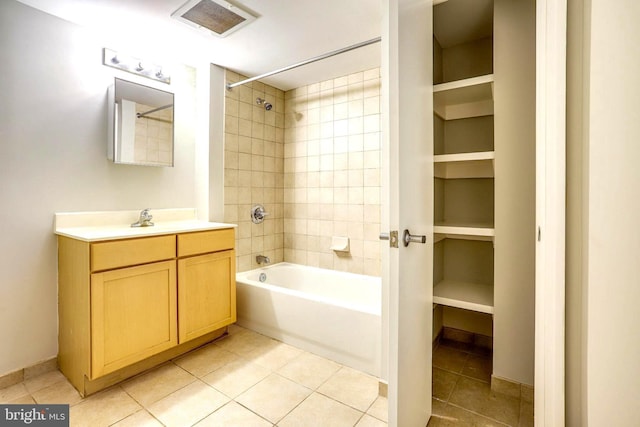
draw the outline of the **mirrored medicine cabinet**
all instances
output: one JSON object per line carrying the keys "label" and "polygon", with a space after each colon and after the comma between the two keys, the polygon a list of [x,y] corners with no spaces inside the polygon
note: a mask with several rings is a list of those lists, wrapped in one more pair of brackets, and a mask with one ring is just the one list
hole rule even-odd
{"label": "mirrored medicine cabinet", "polygon": [[170,167],[174,165],[174,94],[172,93],[117,78],[109,89],[108,112],[109,117],[108,158],[116,163],[138,165]]}

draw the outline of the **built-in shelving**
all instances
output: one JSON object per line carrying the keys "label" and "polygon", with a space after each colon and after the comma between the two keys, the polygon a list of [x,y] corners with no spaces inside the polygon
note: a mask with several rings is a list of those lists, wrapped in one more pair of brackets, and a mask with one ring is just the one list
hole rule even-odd
{"label": "built-in shelving", "polygon": [[434,155],[434,175],[438,178],[449,179],[472,178],[494,178],[494,169],[495,151],[488,151],[486,152],[478,152]]}
{"label": "built-in shelving", "polygon": [[437,115],[445,120],[450,120],[489,115],[493,115],[493,83],[494,79],[493,74],[486,75],[435,85],[433,90],[434,94],[434,110]]}
{"label": "built-in shelving", "polygon": [[491,285],[444,279],[434,286],[433,294],[434,296],[434,303],[452,307],[470,310],[489,314],[493,314],[493,286]]}
{"label": "built-in shelving", "polygon": [[433,93],[434,189],[433,298],[439,309],[434,311],[434,322],[445,327],[467,330],[474,333],[491,336],[494,310],[495,214],[495,154],[493,24],[492,1],[473,0],[474,7],[481,5],[485,12],[471,14],[469,23],[460,18],[468,8],[467,1],[451,0],[434,7]]}
{"label": "built-in shelving", "polygon": [[438,222],[434,224],[434,232],[436,236],[435,240],[436,242],[445,238],[453,238],[475,240],[493,240],[495,235],[495,231],[492,224],[473,223],[459,224],[454,224],[442,222]]}

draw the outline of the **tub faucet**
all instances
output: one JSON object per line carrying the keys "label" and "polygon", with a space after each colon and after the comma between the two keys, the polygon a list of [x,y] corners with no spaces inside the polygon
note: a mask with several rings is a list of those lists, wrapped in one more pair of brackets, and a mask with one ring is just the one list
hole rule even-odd
{"label": "tub faucet", "polygon": [[256,258],[257,265],[268,264],[271,262],[269,258],[269,257],[262,255],[257,255]]}
{"label": "tub faucet", "polygon": [[132,224],[131,223],[131,227],[145,227],[152,226],[155,224],[150,220],[154,217],[149,213],[149,208],[146,208],[140,212],[140,216],[138,221]]}

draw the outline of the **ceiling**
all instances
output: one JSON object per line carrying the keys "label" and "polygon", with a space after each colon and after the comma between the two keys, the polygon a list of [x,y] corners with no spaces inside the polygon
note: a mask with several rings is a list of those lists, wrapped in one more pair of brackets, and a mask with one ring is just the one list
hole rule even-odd
{"label": "ceiling", "polygon": [[434,7],[434,34],[439,43],[442,48],[448,48],[466,42],[492,36],[493,32],[493,0],[449,0],[441,3]]}
{"label": "ceiling", "polygon": [[[153,55],[152,59],[176,60],[192,65],[212,63],[225,67],[250,77],[277,69],[338,49],[380,36],[382,15],[380,0],[359,0],[355,1],[335,0],[241,0],[232,2],[248,9],[258,16],[255,21],[222,39],[206,32],[192,28],[170,17],[173,12],[184,4],[186,0],[18,0],[23,3],[90,29],[98,35],[99,39],[114,44],[106,47],[124,50],[131,55],[142,57]],[[380,66],[380,43],[365,47],[267,78],[262,81],[284,90]]]}

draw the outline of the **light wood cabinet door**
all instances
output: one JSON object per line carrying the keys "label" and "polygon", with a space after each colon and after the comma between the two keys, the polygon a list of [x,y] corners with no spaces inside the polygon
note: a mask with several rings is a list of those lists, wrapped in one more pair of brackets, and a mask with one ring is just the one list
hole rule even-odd
{"label": "light wood cabinet door", "polygon": [[181,343],[190,340],[228,325],[236,321],[235,251],[229,250],[177,260],[179,281],[178,294],[179,312],[178,310],[179,338]]}
{"label": "light wood cabinet door", "polygon": [[92,359],[91,378],[93,379],[139,361],[177,345],[177,309],[176,262],[173,260],[91,274],[91,325]]}

